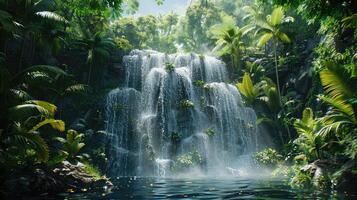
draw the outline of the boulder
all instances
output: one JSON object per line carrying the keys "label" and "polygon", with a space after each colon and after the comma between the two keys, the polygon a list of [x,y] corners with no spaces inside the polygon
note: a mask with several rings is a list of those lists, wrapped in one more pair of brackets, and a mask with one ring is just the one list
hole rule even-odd
{"label": "boulder", "polygon": [[64,161],[54,169],[50,169],[45,166],[38,166],[33,169],[24,169],[11,173],[3,184],[5,197],[17,199],[27,196],[41,196],[64,192],[75,192],[95,190],[101,190],[105,188],[109,188],[114,185],[105,177],[98,178],[87,173],[83,164],[82,163],[74,164]]}
{"label": "boulder", "polygon": [[328,171],[331,166],[332,163],[328,162],[330,161],[322,160],[317,160],[312,163],[308,164],[304,166],[300,169],[303,172],[308,173],[311,175],[312,179],[312,184],[317,187],[324,187],[330,183],[328,180]]}

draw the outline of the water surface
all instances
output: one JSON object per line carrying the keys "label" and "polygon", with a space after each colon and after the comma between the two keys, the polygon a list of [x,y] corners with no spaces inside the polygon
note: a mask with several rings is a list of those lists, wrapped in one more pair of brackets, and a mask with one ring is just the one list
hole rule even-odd
{"label": "water surface", "polygon": [[346,195],[332,191],[324,191],[293,189],[288,186],[287,182],[281,179],[266,179],[244,178],[185,178],[157,178],[123,177],[113,181],[115,186],[109,191],[100,191],[92,193],[70,194],[64,194],[54,197],[56,199],[127,199],[211,199],[352,199],[357,197],[347,197]]}

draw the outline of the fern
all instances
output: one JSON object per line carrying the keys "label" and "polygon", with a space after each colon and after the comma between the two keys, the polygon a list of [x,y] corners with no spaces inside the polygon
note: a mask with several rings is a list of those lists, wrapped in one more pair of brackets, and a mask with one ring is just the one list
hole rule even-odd
{"label": "fern", "polygon": [[14,126],[15,126],[15,130],[12,137],[17,147],[23,148],[27,146],[28,146],[36,151],[37,159],[40,162],[47,162],[49,157],[49,151],[48,146],[44,139],[36,132],[29,132],[27,131],[23,128],[21,123],[17,122]]}

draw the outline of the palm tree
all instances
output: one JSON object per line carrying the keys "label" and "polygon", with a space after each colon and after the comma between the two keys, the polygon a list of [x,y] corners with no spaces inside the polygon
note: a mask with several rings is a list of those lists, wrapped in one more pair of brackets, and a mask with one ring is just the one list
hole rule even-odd
{"label": "palm tree", "polygon": [[294,21],[294,17],[286,16],[285,17],[284,12],[282,7],[278,7],[273,10],[273,12],[264,19],[260,13],[251,8],[250,12],[247,6],[245,10],[252,13],[247,17],[255,17],[253,22],[255,26],[259,27],[258,32],[263,34],[258,41],[258,46],[260,47],[272,40],[273,46],[274,57],[275,65],[275,70],[277,86],[278,91],[279,99],[281,99],[281,95],[279,78],[278,69],[278,62],[277,53],[278,43],[281,42],[286,43],[290,43],[291,41],[287,34],[280,30],[280,26],[285,23]]}
{"label": "palm tree", "polygon": [[248,26],[240,28],[236,26],[233,17],[229,16],[224,16],[222,20],[223,22],[220,24],[215,25],[211,27],[210,32],[212,34],[212,38],[216,40],[216,47],[212,50],[220,56],[226,55],[230,55],[233,68],[239,72],[240,68],[240,61],[242,56],[244,45],[242,38],[247,33],[252,30],[252,26]]}
{"label": "palm tree", "polygon": [[[2,29],[9,34],[7,36],[16,34],[17,38],[21,38],[21,46],[18,66],[20,71],[24,63],[23,59],[26,53],[34,55],[36,44],[46,45],[53,44],[53,41],[59,38],[60,26],[68,22],[62,16],[50,10],[54,2],[50,0],[18,0],[16,1],[2,1],[0,4],[2,9],[0,11],[0,22],[3,26],[0,30]],[[2,42],[5,43],[2,47],[6,50],[6,36]],[[47,39],[47,41],[41,43],[42,39]]]}
{"label": "palm tree", "polygon": [[82,39],[76,42],[76,45],[80,48],[86,51],[87,57],[87,63],[89,67],[89,69],[87,79],[87,84],[89,85],[91,81],[91,76],[93,68],[93,67],[97,67],[99,65],[105,65],[105,64],[108,60],[110,56],[110,52],[111,50],[114,46],[115,45],[112,39],[107,37],[103,36],[103,34],[98,32],[91,37]]}

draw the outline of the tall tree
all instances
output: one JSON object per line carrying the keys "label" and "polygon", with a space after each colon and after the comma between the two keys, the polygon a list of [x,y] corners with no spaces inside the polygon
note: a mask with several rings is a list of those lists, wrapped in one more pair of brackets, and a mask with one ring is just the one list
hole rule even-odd
{"label": "tall tree", "polygon": [[241,64],[240,64],[244,46],[242,39],[243,36],[253,28],[245,26],[247,27],[240,28],[236,26],[233,17],[229,16],[224,16],[221,24],[218,24],[211,27],[210,32],[212,36],[216,41],[216,46],[213,51],[217,53],[220,57],[221,56],[228,54],[230,55],[233,69],[239,72]]}
{"label": "tall tree", "polygon": [[278,59],[277,52],[278,44],[279,42],[286,43],[290,43],[291,41],[287,34],[281,31],[281,25],[288,22],[293,22],[294,18],[289,16],[285,16],[284,12],[282,7],[278,7],[273,10],[273,12],[264,19],[261,18],[260,15],[253,15],[251,16],[256,16],[255,21],[256,25],[259,27],[258,32],[258,33],[262,33],[257,45],[260,47],[266,44],[270,41],[272,41],[273,47],[275,67],[275,70],[277,86],[279,98],[281,99],[280,83],[279,79],[278,66]]}

